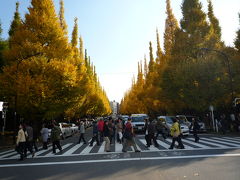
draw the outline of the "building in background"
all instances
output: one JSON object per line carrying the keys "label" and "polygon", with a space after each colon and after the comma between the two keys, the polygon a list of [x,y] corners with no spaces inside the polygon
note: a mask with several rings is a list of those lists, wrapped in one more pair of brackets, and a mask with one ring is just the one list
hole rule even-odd
{"label": "building in background", "polygon": [[110,104],[112,110],[112,114],[115,118],[118,113],[119,115],[119,105],[120,107],[119,103],[114,100],[115,101],[111,101]]}

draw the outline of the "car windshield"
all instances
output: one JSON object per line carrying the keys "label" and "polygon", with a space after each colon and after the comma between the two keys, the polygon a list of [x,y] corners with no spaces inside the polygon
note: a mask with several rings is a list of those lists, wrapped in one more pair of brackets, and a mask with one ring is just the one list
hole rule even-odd
{"label": "car windshield", "polygon": [[199,122],[201,122],[199,118],[199,117],[188,116],[186,117],[189,122],[192,122],[192,118],[194,118]]}
{"label": "car windshield", "polygon": [[176,121],[176,118],[174,117],[167,116],[166,118],[166,122],[170,124],[174,124],[173,123],[174,118]]}
{"label": "car windshield", "polygon": [[131,118],[132,120],[132,122],[144,122],[145,118],[148,118],[145,116],[136,116]]}
{"label": "car windshield", "polygon": [[185,122],[183,119],[179,119],[179,123],[182,124],[186,123]]}

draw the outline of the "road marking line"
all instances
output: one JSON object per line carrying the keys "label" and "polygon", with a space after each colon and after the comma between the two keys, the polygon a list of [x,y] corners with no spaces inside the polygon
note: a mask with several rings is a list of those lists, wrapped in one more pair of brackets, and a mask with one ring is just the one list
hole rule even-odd
{"label": "road marking line", "polygon": [[[164,150],[152,151],[146,150],[142,150],[141,152],[143,153],[158,152],[162,151],[161,152],[180,151],[194,151],[211,150],[232,150],[239,149],[239,147],[228,147],[224,148],[218,147],[214,148],[216,147],[213,147],[209,148],[203,148],[187,149],[180,149],[168,150],[170,149]],[[52,158],[57,158],[61,156],[64,157],[68,157],[81,156],[85,156],[100,155],[104,155],[108,154],[105,152],[101,153],[94,153],[79,155],[79,154],[63,155],[58,155],[50,157]],[[8,158],[0,159],[0,161],[9,160],[15,159],[10,157]],[[34,159],[43,158],[48,158],[43,155],[44,156],[35,156]],[[108,153],[109,154],[120,154],[120,152],[110,152],[112,153]],[[127,152],[130,153],[134,153],[131,151]]]}
{"label": "road marking line", "polygon": [[[219,147],[222,148],[227,148],[230,146],[227,146],[219,144],[213,143],[208,141],[208,139],[203,140],[205,139],[201,137],[200,141],[205,144],[206,144],[218,147],[219,149]],[[189,138],[189,139],[194,141],[196,139],[192,138]],[[215,147],[210,148],[213,149],[215,149]]]}
{"label": "road marking line", "polygon": [[[237,141],[239,142],[240,140],[238,137],[223,137],[223,138]],[[222,137],[221,136],[221,138],[222,138]]]}
{"label": "road marking line", "polygon": [[35,153],[35,156],[37,156],[50,150],[52,149],[50,148],[51,149],[47,148],[49,149],[43,149]]}
{"label": "road marking line", "polygon": [[[194,149],[194,147],[189,146],[185,144],[183,144],[185,149]],[[164,140],[170,143],[172,143],[172,141],[173,140],[169,139]]]}
{"label": "road marking line", "polygon": [[63,156],[67,155],[65,156],[70,155],[73,153],[83,145],[83,143],[79,143],[81,144],[77,144],[67,151],[60,155],[65,155]]}
{"label": "road marking line", "polygon": [[[18,153],[10,157],[12,159],[16,159],[20,157],[20,154],[15,151],[15,153]],[[35,155],[36,157],[38,152],[39,154],[39,151],[35,153]],[[27,157],[29,154],[27,150],[27,152]],[[40,151],[40,155],[42,153],[44,153]],[[12,155],[11,153],[10,155]],[[49,146],[49,145],[48,144],[48,146]],[[9,154],[8,155],[9,157]]]}
{"label": "road marking line", "polygon": [[[72,145],[74,143],[69,143],[67,144],[66,144],[62,146],[62,150],[63,150]],[[54,156],[56,155],[54,153],[53,155],[52,149],[50,152],[43,156],[47,157]],[[56,148],[56,150],[60,150],[57,148]],[[60,152],[61,151],[59,151],[59,152]]]}
{"label": "road marking line", "polygon": [[5,151],[0,153],[0,155],[12,152],[16,151],[12,149],[11,150]]}
{"label": "road marking line", "polygon": [[221,138],[215,138],[211,137],[211,139],[217,142],[228,145],[236,147],[240,147],[239,143],[240,143],[240,142],[237,144],[234,142],[230,142],[230,140],[226,140]]}
{"label": "road marking line", "polygon": [[219,138],[220,137],[213,137],[213,139],[222,140],[229,142],[240,144],[240,141],[239,141],[232,139],[227,139],[223,137]]}
{"label": "road marking line", "polygon": [[[206,141],[210,141],[212,145],[219,146],[219,147],[230,147],[225,145],[217,144],[216,143],[221,143],[224,144],[223,142],[215,140],[209,138],[201,138],[201,140],[205,140],[204,142],[208,143]],[[225,143],[229,145],[230,143]],[[236,144],[235,147],[236,147]],[[208,142],[209,143],[209,142]]]}
{"label": "road marking line", "polygon": [[98,152],[100,153],[104,153],[105,141],[103,141],[101,146]]}
{"label": "road marking line", "polygon": [[165,141],[157,140],[158,144],[166,149],[167,149],[171,146],[170,145],[164,142]]}
{"label": "road marking line", "polygon": [[78,164],[94,163],[113,162],[129,161],[133,161],[152,160],[161,160],[180,159],[191,159],[202,158],[221,157],[240,157],[240,153],[235,153],[237,154],[219,154],[203,155],[199,155],[181,156],[163,157],[154,157],[136,158],[132,158],[114,159],[96,160],[91,160],[85,161],[87,160],[81,161],[74,161],[54,162],[36,163],[10,164],[0,165],[0,168],[13,167],[21,167],[34,166],[38,166],[55,165],[59,165]]}
{"label": "road marking line", "polygon": [[87,145],[87,148],[86,146],[80,154],[81,155],[85,154],[89,154],[90,152],[96,144],[96,141],[95,143],[94,141],[93,146],[92,146]]}
{"label": "road marking line", "polygon": [[115,142],[115,152],[122,152],[122,148],[123,148],[122,144],[120,144],[117,142]]}
{"label": "road marking line", "polygon": [[[160,150],[152,145],[150,147],[146,147],[150,150],[148,151],[158,151]],[[144,144],[145,143],[147,142],[143,139],[139,139],[140,142]]]}
{"label": "road marking line", "polygon": [[9,156],[19,154],[15,151],[12,152],[1,156],[0,157],[0,158],[4,158]]}
{"label": "road marking line", "polygon": [[200,148],[208,148],[210,147],[199,143],[193,142],[189,140],[186,139],[182,139],[182,141],[196,146]]}

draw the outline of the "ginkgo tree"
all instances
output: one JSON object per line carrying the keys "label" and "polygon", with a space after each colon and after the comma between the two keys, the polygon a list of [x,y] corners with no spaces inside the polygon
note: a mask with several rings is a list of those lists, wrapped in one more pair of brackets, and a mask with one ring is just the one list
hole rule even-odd
{"label": "ginkgo tree", "polygon": [[[3,68],[3,73],[0,74],[0,97],[4,97],[9,103],[10,108],[14,109],[21,116],[34,122],[44,119],[53,119],[57,117],[64,117],[77,118],[89,115],[103,115],[111,113],[110,105],[106,95],[97,78],[96,72],[93,65],[86,64],[83,55],[83,40],[80,41],[80,51],[78,48],[78,32],[77,19],[75,19],[75,25],[73,30],[71,43],[70,44],[67,35],[67,25],[64,18],[64,6],[63,1],[60,1],[60,8],[59,17],[56,12],[54,4],[52,0],[32,0],[29,8],[29,12],[25,15],[25,20],[17,26],[14,26],[14,30],[9,39],[11,45],[9,49],[4,51],[4,57],[6,64]],[[18,13],[18,8],[15,13]],[[91,70],[91,73],[87,71]]]}

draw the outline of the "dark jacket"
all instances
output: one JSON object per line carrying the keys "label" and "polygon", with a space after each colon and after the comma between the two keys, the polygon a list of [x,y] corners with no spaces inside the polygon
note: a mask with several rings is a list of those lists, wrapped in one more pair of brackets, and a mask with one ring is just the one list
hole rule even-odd
{"label": "dark jacket", "polygon": [[110,137],[110,131],[108,125],[105,124],[103,128],[103,133],[104,137]]}
{"label": "dark jacket", "polygon": [[98,126],[96,122],[94,122],[93,125],[93,134],[97,134],[98,132]]}
{"label": "dark jacket", "polygon": [[60,134],[61,136],[61,131],[60,127],[56,126],[55,125],[52,129],[51,134],[51,140],[54,141],[52,142],[57,141],[61,139]]}
{"label": "dark jacket", "polygon": [[200,127],[197,121],[193,121],[195,122],[191,123],[190,128],[191,129],[192,127],[193,131],[193,132],[197,132],[200,128]]}
{"label": "dark jacket", "polygon": [[148,126],[148,133],[152,135],[154,135],[155,131],[156,133],[155,125],[151,122]]}

